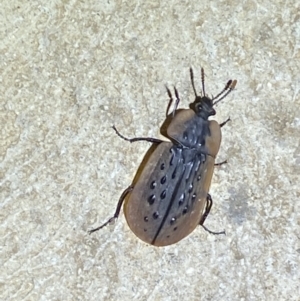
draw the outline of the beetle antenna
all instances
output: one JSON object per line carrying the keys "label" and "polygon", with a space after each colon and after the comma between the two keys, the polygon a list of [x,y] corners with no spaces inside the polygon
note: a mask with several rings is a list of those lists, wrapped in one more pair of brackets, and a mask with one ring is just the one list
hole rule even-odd
{"label": "beetle antenna", "polygon": [[195,88],[194,80],[194,76],[192,68],[190,66],[190,74],[192,85],[195,95],[196,98],[198,96]]}
{"label": "beetle antenna", "polygon": [[203,97],[206,96],[205,91],[204,76],[204,70],[202,66],[201,71],[201,75],[202,87]]}
{"label": "beetle antenna", "polygon": [[224,92],[228,90],[232,83],[232,80],[229,80],[226,84],[223,90],[218,94],[216,95],[218,96],[213,97],[212,100],[219,98]]}
{"label": "beetle antenna", "polygon": [[[217,100],[212,104],[215,105],[223,99],[230,93],[233,91],[237,83],[237,80],[229,80],[226,85],[224,89],[216,96],[211,100]],[[218,97],[223,96],[220,98]]]}

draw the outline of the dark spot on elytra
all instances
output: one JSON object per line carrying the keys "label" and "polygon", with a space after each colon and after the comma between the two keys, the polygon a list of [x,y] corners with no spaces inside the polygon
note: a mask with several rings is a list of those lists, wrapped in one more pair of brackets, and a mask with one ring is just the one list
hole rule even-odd
{"label": "dark spot on elytra", "polygon": [[182,212],[183,215],[187,213],[188,211],[188,206],[185,206]]}
{"label": "dark spot on elytra", "polygon": [[157,185],[156,181],[152,181],[150,185],[150,188],[153,189],[157,186]]}
{"label": "dark spot on elytra", "polygon": [[188,135],[186,131],[183,133],[183,137],[185,141],[186,140],[188,139]]}
{"label": "dark spot on elytra", "polygon": [[196,198],[196,194],[194,193],[192,196],[192,202],[194,202]]}
{"label": "dark spot on elytra", "polygon": [[161,170],[164,170],[165,168],[165,163],[162,163],[160,167]]}
{"label": "dark spot on elytra", "polygon": [[176,176],[176,169],[175,169],[172,175],[172,179],[174,179]]}
{"label": "dark spot on elytra", "polygon": [[193,184],[190,184],[188,189],[188,193],[191,193],[193,189]]}
{"label": "dark spot on elytra", "polygon": [[170,221],[170,224],[173,225],[176,221],[176,217],[172,217]]}
{"label": "dark spot on elytra", "polygon": [[161,196],[160,194],[161,199],[164,199],[166,196],[166,190],[162,191]]}
{"label": "dark spot on elytra", "polygon": [[167,180],[166,176],[164,176],[162,177],[160,182],[162,183],[160,184],[165,184],[166,182],[166,178]]}
{"label": "dark spot on elytra", "polygon": [[149,195],[148,202],[150,205],[154,205],[152,204],[154,203],[156,198],[154,194],[153,193],[150,197]]}
{"label": "dark spot on elytra", "polygon": [[149,220],[148,216],[145,216],[144,219],[145,222],[148,222]]}
{"label": "dark spot on elytra", "polygon": [[153,216],[153,219],[157,219],[159,217],[159,213],[158,212],[154,212],[152,216]]}
{"label": "dark spot on elytra", "polygon": [[175,227],[174,226],[173,231],[176,231],[177,229],[177,227]]}
{"label": "dark spot on elytra", "polygon": [[201,178],[201,175],[198,175],[197,180],[198,182]]}

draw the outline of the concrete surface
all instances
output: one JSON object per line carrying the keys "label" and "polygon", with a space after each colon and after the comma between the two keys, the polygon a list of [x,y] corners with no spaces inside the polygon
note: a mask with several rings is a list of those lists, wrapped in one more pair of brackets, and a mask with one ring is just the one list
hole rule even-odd
{"label": "concrete surface", "polygon": [[[1,245],[0,300],[272,300],[300,300],[300,97],[300,1],[259,1],[106,1],[12,1],[1,1],[0,14],[0,116],[1,124],[0,151]],[[160,137],[159,128],[163,121],[168,100],[164,84],[176,85],[182,100],[180,107],[186,107],[194,98],[189,76],[189,66],[194,68],[197,87],[200,91],[200,66],[205,68],[207,93],[216,95],[230,77],[238,80],[237,89],[218,105],[216,119],[220,122],[230,116],[232,120],[223,130],[223,139],[218,161],[228,159],[229,164],[216,168],[211,188],[214,206],[205,224],[211,229],[226,230],[227,236],[212,236],[199,227],[189,237],[174,245],[163,248],[150,247],[130,233],[122,212],[116,224],[90,236],[86,232],[112,215],[120,195],[130,183],[149,145],[145,142],[130,144],[117,137],[111,128],[114,123],[127,137],[144,136]]]}

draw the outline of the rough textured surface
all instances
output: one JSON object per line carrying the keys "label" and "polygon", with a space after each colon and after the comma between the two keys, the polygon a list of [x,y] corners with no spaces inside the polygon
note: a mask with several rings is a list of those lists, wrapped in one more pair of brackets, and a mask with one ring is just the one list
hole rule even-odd
{"label": "rough textured surface", "polygon": [[[299,1],[194,1],[104,1],[13,1],[2,1],[0,9],[0,114],[1,126],[0,149],[1,245],[0,300],[299,300],[300,296],[300,97],[300,50]],[[181,107],[185,107],[194,99],[188,69],[193,65],[200,91],[200,66],[205,68],[207,93],[217,93],[230,77],[238,80],[237,90],[217,106],[217,121],[224,121],[229,115],[233,121],[223,128],[223,139],[218,161],[228,159],[230,163],[215,170],[211,192],[215,202],[205,226],[216,230],[226,229],[227,235],[214,237],[199,228],[186,239],[170,247],[156,248],[144,244],[130,232],[122,213],[116,224],[90,236],[86,231],[111,216],[122,190],[129,185],[149,145],[143,142],[130,145],[118,138],[110,127],[114,124],[127,136],[159,136],[159,128],[163,121],[168,98],[163,84],[176,85],[181,96]]]}

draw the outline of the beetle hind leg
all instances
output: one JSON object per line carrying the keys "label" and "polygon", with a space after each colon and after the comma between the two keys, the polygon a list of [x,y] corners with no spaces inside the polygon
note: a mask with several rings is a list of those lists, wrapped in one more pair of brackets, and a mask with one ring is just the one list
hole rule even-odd
{"label": "beetle hind leg", "polygon": [[226,235],[225,231],[224,230],[219,232],[215,232],[210,230],[205,226],[203,225],[211,209],[213,202],[211,197],[210,194],[207,194],[206,205],[204,213],[199,223],[205,230],[211,234],[218,235],[222,234]]}
{"label": "beetle hind leg", "polygon": [[110,218],[103,224],[98,227],[88,231],[89,235],[90,234],[97,231],[101,229],[109,224],[113,223],[118,217],[123,203],[125,199],[129,192],[130,193],[133,189],[133,185],[131,185],[126,189],[125,189],[120,198],[117,205],[116,210],[113,216]]}

